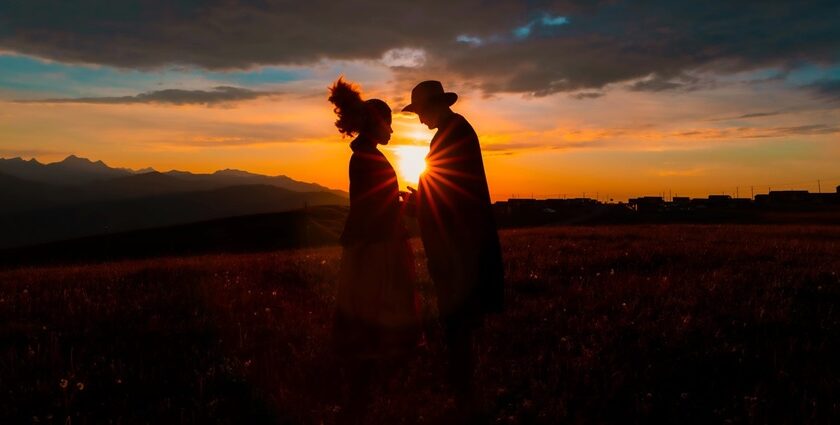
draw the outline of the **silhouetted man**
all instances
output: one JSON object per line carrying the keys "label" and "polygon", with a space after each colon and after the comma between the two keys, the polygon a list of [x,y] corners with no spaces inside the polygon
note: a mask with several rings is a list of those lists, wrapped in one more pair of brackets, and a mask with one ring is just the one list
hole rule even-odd
{"label": "silhouetted man", "polygon": [[457,94],[445,92],[439,81],[423,81],[412,90],[411,103],[402,110],[416,113],[422,123],[437,131],[431,142],[427,159],[427,167],[413,196],[422,239],[427,257],[429,273],[436,287],[440,317],[444,329],[449,359],[449,380],[456,394],[459,409],[469,415],[476,406],[472,381],[474,366],[472,343],[473,331],[482,324],[485,313],[501,311],[503,299],[503,268],[500,248],[478,137],[470,124],[460,115],[453,112],[450,107],[457,99]]}

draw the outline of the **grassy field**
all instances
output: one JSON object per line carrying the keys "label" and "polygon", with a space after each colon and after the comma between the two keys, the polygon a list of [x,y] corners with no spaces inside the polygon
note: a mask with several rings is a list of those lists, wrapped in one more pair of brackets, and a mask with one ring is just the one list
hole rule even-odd
{"label": "grassy field", "polygon": [[[672,225],[538,228],[502,231],[507,278],[507,312],[490,319],[477,338],[479,362],[475,380],[494,424],[615,423],[832,423],[840,417],[840,226],[700,226]],[[0,423],[111,424],[285,423],[298,424],[333,424],[341,391],[342,369],[328,345],[340,249],[335,247],[259,254],[219,255],[56,267],[0,270]],[[439,328],[434,324],[434,297],[426,296],[428,344],[392,378],[379,380],[380,393],[371,409],[370,424],[441,423],[449,408]],[[432,292],[425,273],[418,284],[424,295]]]}

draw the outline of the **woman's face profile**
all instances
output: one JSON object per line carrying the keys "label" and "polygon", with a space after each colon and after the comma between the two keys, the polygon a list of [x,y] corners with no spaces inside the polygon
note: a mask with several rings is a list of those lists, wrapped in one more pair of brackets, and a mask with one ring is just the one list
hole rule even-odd
{"label": "woman's face profile", "polygon": [[391,117],[390,113],[386,116],[378,116],[375,120],[373,131],[372,135],[378,144],[387,145],[390,139],[393,132],[391,124]]}

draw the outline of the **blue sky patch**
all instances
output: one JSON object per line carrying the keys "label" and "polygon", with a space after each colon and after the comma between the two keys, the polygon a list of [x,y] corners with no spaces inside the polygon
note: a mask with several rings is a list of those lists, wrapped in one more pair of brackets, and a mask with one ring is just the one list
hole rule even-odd
{"label": "blue sky patch", "polygon": [[16,54],[0,54],[0,90],[13,93],[16,99],[67,97],[116,96],[134,95],[138,93],[171,88],[188,89],[206,89],[221,85],[237,86],[254,89],[292,82],[307,78],[310,71],[300,68],[262,67],[251,70],[224,72],[177,68],[145,71],[127,70],[104,66],[59,63]]}
{"label": "blue sky patch", "polygon": [[516,28],[512,31],[513,35],[516,39],[524,39],[530,36],[533,30],[536,26],[551,27],[561,26],[569,23],[569,18],[562,16],[552,16],[548,14],[543,14],[540,18],[532,20],[525,25]]}

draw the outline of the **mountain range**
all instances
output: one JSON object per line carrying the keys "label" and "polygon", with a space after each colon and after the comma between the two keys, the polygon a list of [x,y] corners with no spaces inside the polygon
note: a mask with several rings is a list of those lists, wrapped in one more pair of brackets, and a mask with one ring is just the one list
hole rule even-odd
{"label": "mountain range", "polygon": [[208,174],[200,174],[174,170],[161,173],[151,169],[134,170],[110,167],[101,161],[94,161],[72,155],[61,161],[47,164],[19,158],[0,159],[0,248],[28,245],[100,234],[178,224],[228,217],[285,211],[320,205],[348,205],[347,192],[326,188],[318,184],[298,181],[283,175],[269,176],[228,169]]}

